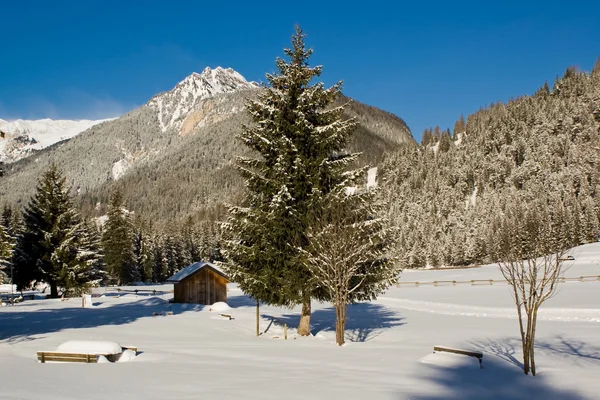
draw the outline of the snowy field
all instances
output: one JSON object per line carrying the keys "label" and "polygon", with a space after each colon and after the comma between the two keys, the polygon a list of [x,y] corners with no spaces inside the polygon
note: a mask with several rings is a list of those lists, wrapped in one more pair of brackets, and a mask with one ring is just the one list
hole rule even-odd
{"label": "snowy field", "polygon": [[[265,306],[260,308],[262,336],[255,337],[255,303],[232,284],[228,291],[231,321],[203,306],[169,304],[171,285],[142,288],[166,291],[155,296],[128,294],[119,297],[108,289],[104,297],[93,297],[93,308],[81,308],[81,299],[26,301],[15,306],[0,308],[0,398],[5,399],[337,399],[600,399],[600,286],[599,282],[569,282],[561,284],[559,293],[541,309],[538,326],[536,356],[538,377],[524,376],[520,369],[521,349],[514,307],[508,285],[438,287],[430,286],[391,288],[376,301],[350,306],[347,327],[347,345],[341,348],[335,345],[334,325],[335,314],[330,304],[314,304],[312,323],[314,337],[300,338],[289,328],[288,340],[284,340],[282,325],[295,326],[299,318],[299,309],[290,310]],[[140,353],[129,362],[94,364],[41,364],[35,359],[38,350],[53,350],[68,340],[105,340],[138,347]],[[402,277],[403,281],[498,279],[502,278],[494,265],[475,269],[406,271]],[[565,276],[600,275],[600,243],[574,248],[575,260]],[[483,368],[471,357],[432,352],[434,344],[483,351]]]}

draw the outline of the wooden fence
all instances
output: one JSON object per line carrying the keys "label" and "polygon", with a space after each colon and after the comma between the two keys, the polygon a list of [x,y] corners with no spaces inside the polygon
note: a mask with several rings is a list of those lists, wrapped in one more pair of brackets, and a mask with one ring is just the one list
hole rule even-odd
{"label": "wooden fence", "polygon": [[[491,279],[487,280],[449,280],[427,281],[426,282],[418,281],[409,282],[399,281],[396,283],[396,287],[415,287],[431,285],[432,286],[453,286],[462,285],[479,286],[483,285],[485,286],[497,284],[504,285],[509,283],[505,280],[496,280]],[[600,275],[595,276],[584,276],[567,278],[565,277],[559,279],[559,283],[574,282],[600,282]]]}

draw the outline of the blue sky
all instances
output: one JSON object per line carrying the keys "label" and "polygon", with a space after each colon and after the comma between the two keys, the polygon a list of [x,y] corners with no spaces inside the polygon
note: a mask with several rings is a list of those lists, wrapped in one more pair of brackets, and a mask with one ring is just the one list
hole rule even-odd
{"label": "blue sky", "polygon": [[308,35],[307,42],[315,51],[312,63],[324,65],[323,80],[328,84],[344,79],[344,93],[359,101],[382,108],[403,118],[418,139],[426,126],[451,127],[461,113],[467,115],[491,103],[534,92],[546,79],[550,83],[570,65],[589,71],[600,54],[600,1],[561,2],[541,1],[469,2],[405,2],[264,1],[110,1],[4,1],[0,9],[0,118],[101,118],[119,115],[147,102],[152,95],[169,89],[193,71],[200,72],[206,66],[233,67],[249,80],[262,81],[265,73],[274,71],[274,60],[289,43],[294,24],[300,24]]}

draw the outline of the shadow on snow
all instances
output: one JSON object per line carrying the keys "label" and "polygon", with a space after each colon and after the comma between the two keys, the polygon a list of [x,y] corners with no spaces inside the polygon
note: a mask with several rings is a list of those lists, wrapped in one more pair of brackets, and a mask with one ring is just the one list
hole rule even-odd
{"label": "shadow on snow", "polygon": [[484,353],[482,370],[464,367],[469,363],[476,362],[470,357],[465,357],[460,364],[451,367],[430,365],[426,367],[429,371],[418,377],[422,387],[434,389],[438,394],[412,394],[409,399],[430,400],[453,399],[472,400],[486,398],[505,400],[560,399],[565,400],[577,400],[587,398],[579,393],[554,386],[543,371],[551,362],[553,367],[555,362],[564,363],[565,357],[582,367],[586,367],[585,363],[600,364],[600,348],[590,343],[558,336],[553,338],[538,340],[536,344],[536,353],[545,357],[537,360],[538,375],[536,377],[524,375],[523,371],[521,342],[519,338],[488,339],[469,341],[469,347]]}
{"label": "shadow on snow", "polygon": [[[550,339],[540,339],[536,340],[535,347],[536,354],[545,354],[551,357],[564,358],[566,357],[577,364],[583,366],[584,363],[600,364],[600,348],[592,344],[574,339],[566,339],[560,335]],[[471,345],[479,349],[485,353],[492,354],[518,367],[519,369],[523,369],[522,356],[522,349],[521,340],[517,338],[505,338],[501,339],[489,339],[469,342]],[[537,361],[536,366],[543,369],[544,365]]]}
{"label": "shadow on snow", "polygon": [[[346,340],[353,342],[365,342],[373,339],[381,334],[384,329],[405,325],[404,318],[397,313],[379,304],[369,303],[356,303],[348,306],[345,333]],[[311,319],[311,333],[315,335],[322,331],[330,331],[335,332],[336,320],[336,315],[334,306],[323,309],[319,309],[312,312]],[[275,319],[281,324],[285,323],[291,327],[296,327],[300,319],[300,314],[287,314]],[[266,318],[274,318],[268,315],[262,316]]]}
{"label": "shadow on snow", "polygon": [[[156,297],[151,297],[136,301],[130,301],[120,304],[114,304],[108,307],[96,307],[103,302],[95,302],[93,308],[83,308],[79,306],[60,308],[49,308],[29,311],[21,305],[0,313],[0,342],[17,342],[37,339],[36,335],[40,335],[68,329],[89,328],[107,325],[120,325],[127,324],[144,317],[152,317],[154,313],[161,313],[167,311],[183,312],[188,311],[195,311],[203,307],[184,307],[187,305],[169,304],[167,300]],[[76,305],[80,305],[80,299],[74,298],[68,300]]]}
{"label": "shadow on snow", "polygon": [[[473,400],[487,399],[502,400],[528,400],[541,399],[582,400],[587,398],[577,392],[554,386],[551,381],[545,377],[543,373],[534,377],[524,375],[521,370],[503,359],[494,356],[488,357],[484,354],[483,368],[479,369],[465,364],[478,362],[471,357],[464,357],[463,364],[448,366],[427,365],[424,369],[419,369],[421,376],[416,377],[418,383],[414,386],[424,389],[421,393],[415,393],[408,396],[404,393],[398,395],[398,399],[425,400],[437,400],[450,399]],[[430,390],[435,393],[429,394],[421,394]]]}

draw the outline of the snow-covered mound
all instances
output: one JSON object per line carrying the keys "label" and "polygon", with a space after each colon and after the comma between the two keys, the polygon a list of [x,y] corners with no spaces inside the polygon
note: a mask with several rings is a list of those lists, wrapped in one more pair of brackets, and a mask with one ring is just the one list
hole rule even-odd
{"label": "snow-covered mound", "polygon": [[25,157],[35,150],[40,150],[63,140],[69,139],[97,124],[108,120],[54,120],[50,119],[34,120],[15,120],[10,122],[0,119],[0,130],[5,134],[5,138],[0,138],[0,159],[7,162],[13,162]]}
{"label": "snow-covered mound", "polygon": [[420,359],[420,363],[428,364],[436,366],[447,367],[457,369],[480,369],[479,361],[474,357],[457,354],[435,352],[437,353],[432,353]]}
{"label": "snow-covered mound", "polygon": [[127,362],[132,360],[136,357],[136,353],[132,350],[124,350],[120,356],[116,361],[117,362]]}
{"label": "snow-covered mound", "polygon": [[209,311],[214,312],[221,312],[229,310],[230,308],[228,304],[224,302],[216,302],[210,307]]}
{"label": "snow-covered mound", "polygon": [[254,82],[248,82],[241,74],[230,68],[226,68],[218,67],[214,69],[208,67],[201,73],[193,73],[175,86],[172,90],[158,95],[154,97],[149,101],[148,105],[156,109],[158,114],[158,118],[162,132],[174,127],[180,129],[186,116],[199,105],[202,100],[224,93],[230,93],[248,89],[257,88],[258,84]]}
{"label": "snow-covered mound", "polygon": [[57,351],[61,352],[70,353],[95,354],[118,354],[122,352],[122,348],[118,343],[110,341],[97,341],[75,340],[70,340],[58,346]]}

